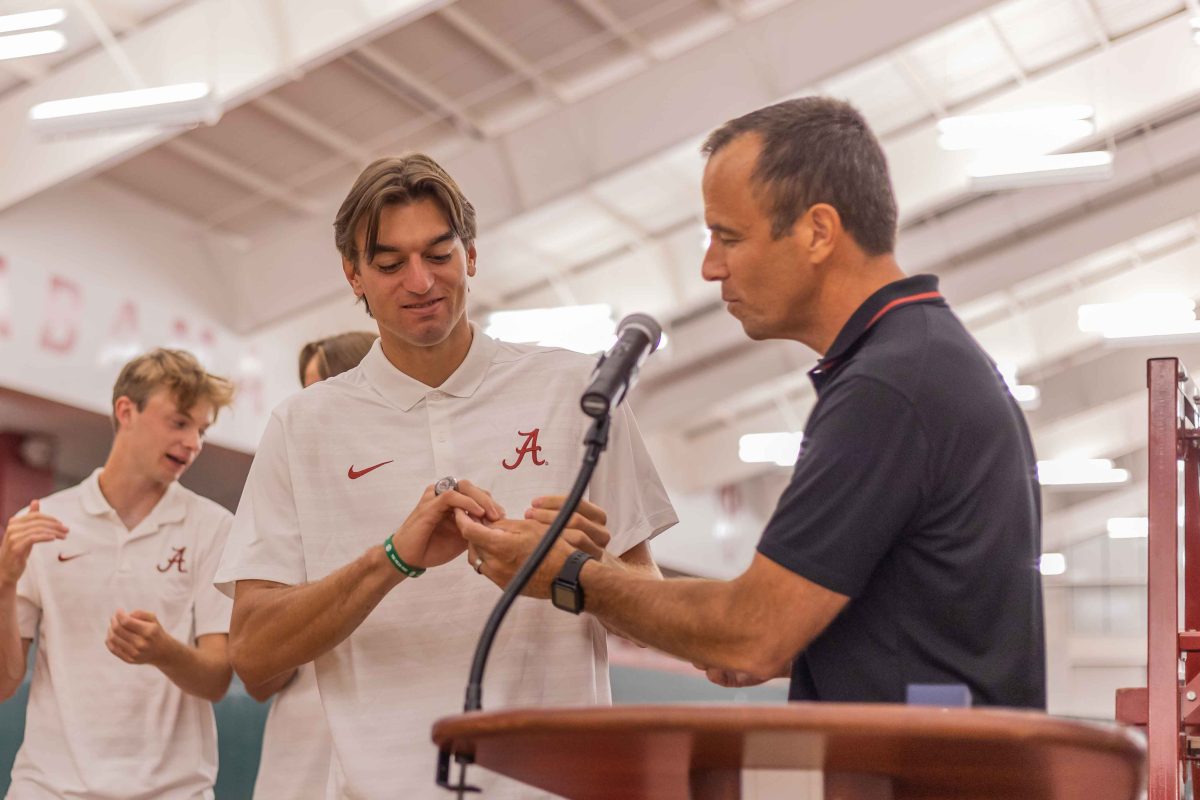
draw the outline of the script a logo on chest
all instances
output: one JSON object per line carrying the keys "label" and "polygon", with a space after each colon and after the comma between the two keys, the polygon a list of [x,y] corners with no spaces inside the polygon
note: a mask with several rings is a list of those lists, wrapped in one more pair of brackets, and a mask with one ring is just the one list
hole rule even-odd
{"label": "script a logo on chest", "polygon": [[528,431],[518,431],[517,435],[524,438],[514,449],[515,455],[501,461],[501,465],[508,470],[515,470],[524,462],[527,455],[533,466],[547,466],[547,460],[541,457],[542,448],[538,443],[538,436],[541,428],[534,428]]}
{"label": "script a logo on chest", "polygon": [[157,565],[157,570],[164,573],[170,571],[173,567],[180,573],[185,573],[188,571],[185,567],[184,559],[186,550],[186,547],[172,547],[173,553],[164,564]]}

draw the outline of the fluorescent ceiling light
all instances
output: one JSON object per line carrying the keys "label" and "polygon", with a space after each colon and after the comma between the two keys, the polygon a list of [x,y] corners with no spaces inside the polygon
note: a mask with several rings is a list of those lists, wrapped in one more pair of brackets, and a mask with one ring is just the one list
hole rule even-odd
{"label": "fluorescent ceiling light", "polygon": [[1142,294],[1126,301],[1116,303],[1086,304],[1079,306],[1077,313],[1077,325],[1081,331],[1100,334],[1106,338],[1111,339],[1200,334],[1200,323],[1195,316],[1195,302],[1187,296],[1176,293]]}
{"label": "fluorescent ceiling light", "polygon": [[1061,553],[1043,553],[1039,559],[1038,566],[1042,575],[1060,575],[1065,573],[1066,569],[1066,565],[1065,556]]}
{"label": "fluorescent ceiling light", "polygon": [[973,190],[986,191],[1058,184],[1091,180],[1105,180],[1113,175],[1113,157],[1109,151],[1087,151],[1082,153],[989,155],[968,164],[967,173]]}
{"label": "fluorescent ceiling light", "polygon": [[997,368],[1013,397],[1022,409],[1035,410],[1040,404],[1040,391],[1038,387],[1031,385],[1022,385],[1017,378],[1017,369],[1015,365],[1010,363],[998,363]]}
{"label": "fluorescent ceiling light", "polygon": [[559,347],[589,354],[604,351],[614,343],[616,326],[611,306],[604,304],[492,312],[489,316],[485,332],[493,338],[514,343],[534,343],[550,347]]}
{"label": "fluorescent ceiling light", "polygon": [[7,33],[49,27],[59,24],[67,17],[64,9],[55,8],[4,15],[0,16],[0,33]]}
{"label": "fluorescent ceiling light", "polygon": [[63,50],[66,45],[66,37],[58,31],[37,31],[28,33],[22,33],[0,36],[0,60],[7,60],[34,56],[57,52]]}
{"label": "fluorescent ceiling light", "polygon": [[1129,473],[1126,469],[1114,468],[1113,463],[1110,459],[1056,459],[1037,461],[1037,471],[1039,483],[1044,486],[1074,486],[1124,483],[1129,480]]}
{"label": "fluorescent ceiling light", "polygon": [[802,433],[777,432],[775,433],[759,433],[742,435],[739,440],[739,459],[745,463],[774,463],[780,466],[791,466],[795,464],[800,450],[802,439]]}
{"label": "fluorescent ceiling light", "polygon": [[[1109,538],[1116,539],[1148,538],[1148,517],[1114,517],[1107,521],[1107,531]],[[1177,516],[1177,525],[1182,526],[1185,518],[1184,507],[1180,505]]]}
{"label": "fluorescent ceiling light", "polygon": [[46,135],[98,131],[149,125],[162,126],[190,125],[214,121],[218,111],[209,85],[202,81],[49,101],[37,104],[29,112],[29,119],[35,130]]}
{"label": "fluorescent ceiling light", "polygon": [[995,153],[1009,153],[1042,154],[1052,152],[1095,133],[1094,110],[1090,105],[1077,105],[943,118],[938,122],[939,144],[945,150],[984,150]]}
{"label": "fluorescent ceiling light", "polygon": [[1040,389],[1032,385],[1018,385],[1009,387],[1014,398],[1022,409],[1033,410],[1037,408],[1040,404]]}

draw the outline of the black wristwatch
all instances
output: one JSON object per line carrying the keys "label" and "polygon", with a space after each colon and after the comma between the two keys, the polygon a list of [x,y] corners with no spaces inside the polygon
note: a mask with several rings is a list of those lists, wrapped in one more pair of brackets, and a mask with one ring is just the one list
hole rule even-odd
{"label": "black wristwatch", "polygon": [[578,581],[579,575],[584,563],[593,557],[585,552],[577,550],[567,558],[551,587],[551,601],[558,608],[576,614],[581,613],[584,609],[584,592]]}

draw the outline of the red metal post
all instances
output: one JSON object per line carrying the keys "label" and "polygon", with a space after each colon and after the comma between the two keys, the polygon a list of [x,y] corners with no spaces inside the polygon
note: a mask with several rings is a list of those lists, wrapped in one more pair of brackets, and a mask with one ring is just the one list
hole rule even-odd
{"label": "red metal post", "polygon": [[1148,709],[1148,784],[1150,800],[1180,800],[1180,760],[1181,756],[1178,635],[1179,631],[1178,533],[1177,518],[1178,498],[1179,364],[1177,359],[1150,359],[1148,363],[1149,404],[1148,545],[1148,661],[1147,669]]}
{"label": "red metal post", "polygon": [[[1184,526],[1184,588],[1185,630],[1191,632],[1200,631],[1200,440],[1186,438],[1184,452],[1184,480],[1183,484]],[[1188,683],[1200,673],[1200,652],[1194,652],[1187,655],[1186,679]]]}

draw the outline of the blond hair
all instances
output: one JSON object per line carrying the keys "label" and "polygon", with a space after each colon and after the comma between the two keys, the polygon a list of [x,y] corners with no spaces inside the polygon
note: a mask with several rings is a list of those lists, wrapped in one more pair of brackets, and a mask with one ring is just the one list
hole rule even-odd
{"label": "blond hair", "polygon": [[134,402],[139,411],[144,410],[146,402],[155,391],[164,388],[169,390],[180,410],[187,412],[200,400],[206,400],[213,405],[214,421],[218,412],[232,403],[235,388],[230,380],[208,373],[192,353],[181,350],[158,348],[135,358],[124,365],[114,385],[112,398],[114,431],[120,427],[115,414],[116,401],[124,396]]}
{"label": "blond hair", "polygon": [[316,358],[317,371],[321,381],[359,365],[378,337],[378,333],[355,331],[331,336],[310,342],[304,345],[299,354],[299,377],[301,385],[304,386],[306,369],[311,359]]}

